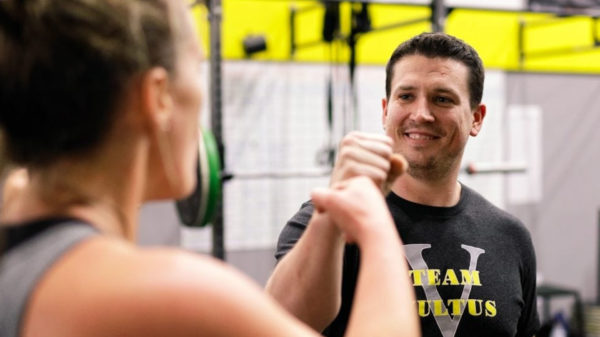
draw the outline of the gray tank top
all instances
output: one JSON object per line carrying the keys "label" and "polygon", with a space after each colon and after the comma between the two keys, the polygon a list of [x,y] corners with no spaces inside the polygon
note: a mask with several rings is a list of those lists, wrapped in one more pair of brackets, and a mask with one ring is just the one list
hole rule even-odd
{"label": "gray tank top", "polygon": [[30,295],[45,272],[64,254],[76,244],[91,236],[98,235],[98,231],[89,224],[74,219],[47,219],[17,226],[4,228],[4,252],[0,257],[0,337],[19,337],[21,332],[23,316],[27,306]]}

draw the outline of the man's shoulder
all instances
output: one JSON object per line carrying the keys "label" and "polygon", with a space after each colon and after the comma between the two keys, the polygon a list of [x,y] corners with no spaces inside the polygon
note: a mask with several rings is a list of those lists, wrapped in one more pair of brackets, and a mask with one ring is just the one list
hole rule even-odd
{"label": "man's shoulder", "polygon": [[303,234],[306,229],[314,211],[314,206],[310,200],[303,203],[300,208],[287,222],[280,233],[277,244],[277,249],[275,255],[276,259],[278,260],[290,251]]}
{"label": "man's shoulder", "polygon": [[305,228],[309,221],[314,211],[314,205],[310,199],[302,204],[300,208],[290,219],[287,224],[287,226],[292,226]]}
{"label": "man's shoulder", "polygon": [[530,235],[529,232],[522,221],[514,215],[492,203],[477,191],[463,184],[462,186],[464,193],[462,197],[466,199],[465,212],[473,217],[484,219],[487,224],[493,226],[498,230],[504,231],[508,231],[513,235],[523,236],[525,238],[529,239]]}

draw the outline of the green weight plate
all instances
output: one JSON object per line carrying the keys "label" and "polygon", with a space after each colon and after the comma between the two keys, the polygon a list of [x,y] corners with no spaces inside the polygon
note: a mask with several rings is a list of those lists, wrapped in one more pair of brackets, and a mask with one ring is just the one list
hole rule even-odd
{"label": "green weight plate", "polygon": [[197,174],[197,186],[190,196],[176,202],[176,207],[181,221],[184,225],[192,227],[202,227],[210,223],[215,212],[217,201],[220,197],[221,193],[221,184],[220,159],[214,137],[209,131],[203,130],[199,138]]}
{"label": "green weight plate", "polygon": [[208,189],[207,202],[205,215],[203,220],[206,224],[212,221],[216,211],[218,202],[221,196],[222,187],[221,184],[221,170],[220,157],[215,138],[210,131],[206,130],[203,133],[204,142],[206,153],[209,177],[207,185]]}

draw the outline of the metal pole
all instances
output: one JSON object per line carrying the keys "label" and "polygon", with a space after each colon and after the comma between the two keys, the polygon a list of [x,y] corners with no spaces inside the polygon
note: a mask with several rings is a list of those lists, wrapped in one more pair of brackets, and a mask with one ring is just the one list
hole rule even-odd
{"label": "metal pole", "polygon": [[525,50],[524,52],[525,44],[524,38],[525,30],[525,23],[523,19],[519,19],[518,36],[518,41],[519,63],[519,70],[523,70],[525,62]]}
{"label": "metal pole", "polygon": [[431,12],[432,32],[444,32],[445,23],[446,15],[446,8],[443,0],[432,0],[431,7]]}
{"label": "metal pole", "polygon": [[[210,88],[211,129],[215,137],[218,150],[221,156],[221,168],[225,172],[225,150],[223,140],[222,113],[222,71],[221,66],[222,62],[221,45],[221,27],[222,11],[221,0],[209,0],[210,42]],[[218,201],[212,228],[212,255],[217,258],[225,261],[224,236],[223,213],[223,193],[221,193]]]}
{"label": "metal pole", "polygon": [[291,6],[290,11],[290,40],[291,44],[290,47],[290,60],[291,58],[292,60],[295,55],[296,48],[296,44],[295,40],[296,36],[295,28],[296,22],[296,10],[295,6]]}
{"label": "metal pole", "polygon": [[353,5],[351,12],[351,29],[347,41],[350,51],[349,62],[350,108],[349,117],[345,110],[344,117],[344,122],[343,133],[344,135],[353,130],[357,129],[357,122],[358,118],[357,114],[358,110],[357,105],[357,97],[355,83],[355,72],[357,63],[356,58],[356,51],[358,39],[360,35],[371,31],[371,23],[368,10],[368,3],[363,1],[360,5],[360,9]]}

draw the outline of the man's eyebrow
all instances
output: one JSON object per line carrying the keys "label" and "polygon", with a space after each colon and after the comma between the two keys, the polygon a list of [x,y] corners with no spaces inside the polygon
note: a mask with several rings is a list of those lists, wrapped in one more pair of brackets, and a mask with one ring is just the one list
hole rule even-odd
{"label": "man's eyebrow", "polygon": [[[453,89],[448,87],[436,87],[433,92],[440,93],[446,93],[454,95],[458,95],[457,94],[456,90]],[[416,87],[414,85],[410,85],[406,84],[408,85],[400,85],[395,88],[394,87],[394,91],[402,90],[403,91],[407,91],[414,90]]]}
{"label": "man's eyebrow", "polygon": [[397,86],[394,91],[403,90],[411,90],[415,89],[415,86],[411,85],[399,85],[401,86]]}
{"label": "man's eyebrow", "polygon": [[446,87],[438,87],[434,89],[434,92],[439,93],[446,93],[454,95],[457,95],[457,92],[454,90],[450,88]]}

